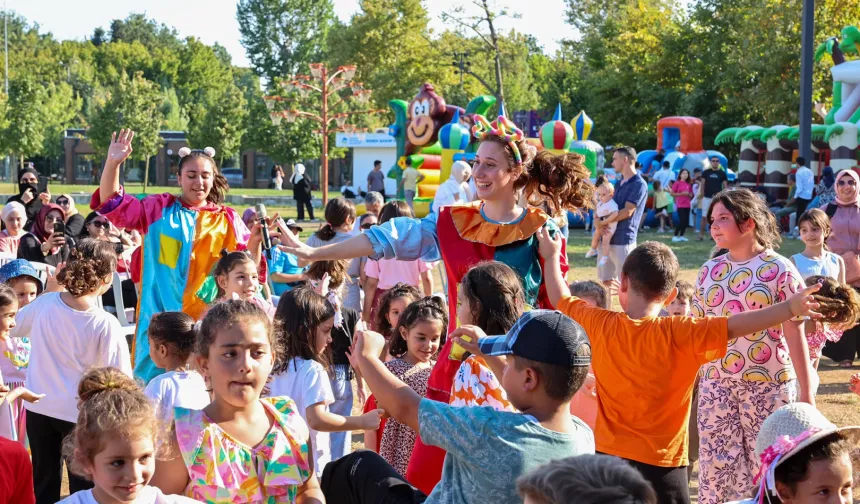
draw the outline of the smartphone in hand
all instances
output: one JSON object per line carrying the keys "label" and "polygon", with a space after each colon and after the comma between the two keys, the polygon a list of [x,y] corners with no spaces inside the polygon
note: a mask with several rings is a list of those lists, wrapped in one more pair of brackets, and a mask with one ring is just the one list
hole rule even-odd
{"label": "smartphone in hand", "polygon": [[65,232],[65,223],[63,222],[55,222],[54,225],[53,229],[53,233],[58,234],[64,234]]}
{"label": "smartphone in hand", "polygon": [[49,181],[48,177],[44,176],[39,176],[38,183],[38,190],[39,194],[45,193],[48,192],[48,181]]}

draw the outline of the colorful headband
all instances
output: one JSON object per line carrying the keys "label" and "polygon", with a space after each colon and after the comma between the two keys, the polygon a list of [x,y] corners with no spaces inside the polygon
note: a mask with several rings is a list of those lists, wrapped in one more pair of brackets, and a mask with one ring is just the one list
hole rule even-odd
{"label": "colorful headband", "polygon": [[775,491],[775,468],[785,455],[791,452],[802,442],[821,431],[821,429],[816,427],[812,427],[795,437],[783,436],[779,438],[761,454],[760,458],[761,462],[761,466],[758,472],[753,479],[753,485],[760,484],[759,490],[754,502],[763,503],[768,490]]}
{"label": "colorful headband", "polygon": [[499,116],[497,120],[491,123],[483,115],[475,115],[475,123],[472,127],[472,134],[478,141],[482,141],[491,136],[501,137],[512,149],[517,166],[522,166],[522,157],[520,152],[515,143],[521,141],[525,138],[524,132],[505,116]]}

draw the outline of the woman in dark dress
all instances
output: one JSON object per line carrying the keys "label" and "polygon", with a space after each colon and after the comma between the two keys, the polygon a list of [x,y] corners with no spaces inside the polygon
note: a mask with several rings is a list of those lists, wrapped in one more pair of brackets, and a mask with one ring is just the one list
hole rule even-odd
{"label": "woman in dark dress", "polygon": [[307,208],[310,220],[314,220],[314,215],[312,203],[312,194],[309,180],[304,176],[305,172],[305,167],[301,164],[296,164],[290,181],[293,186],[293,193],[297,208],[297,220],[304,220],[304,209]]}
{"label": "woman in dark dress", "polygon": [[48,203],[44,204],[32,224],[31,230],[21,238],[18,250],[18,258],[25,259],[35,263],[44,263],[56,267],[60,264],[68,261],[71,249],[75,246],[74,240],[63,233],[54,233],[55,224],[65,224],[65,213],[60,206]]}
{"label": "woman in dark dress", "polygon": [[38,190],[39,174],[34,168],[25,168],[19,172],[19,193],[8,198],[7,202],[18,202],[25,206],[27,221],[24,229],[29,232],[41,209],[43,204],[50,202],[50,195],[46,193],[42,196]]}

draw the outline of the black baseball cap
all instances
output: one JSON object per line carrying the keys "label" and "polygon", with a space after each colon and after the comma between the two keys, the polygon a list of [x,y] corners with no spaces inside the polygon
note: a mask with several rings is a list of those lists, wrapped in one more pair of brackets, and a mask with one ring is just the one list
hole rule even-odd
{"label": "black baseball cap", "polygon": [[532,361],[568,367],[588,366],[591,362],[591,356],[578,356],[577,351],[581,345],[591,346],[586,332],[577,322],[558,311],[550,310],[532,310],[523,314],[506,335],[489,337],[480,339],[479,344],[481,352],[486,355],[515,355]]}

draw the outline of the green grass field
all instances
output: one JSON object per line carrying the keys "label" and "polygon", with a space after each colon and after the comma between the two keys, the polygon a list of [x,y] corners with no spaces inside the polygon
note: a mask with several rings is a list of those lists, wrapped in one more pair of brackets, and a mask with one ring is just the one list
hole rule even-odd
{"label": "green grass field", "polygon": [[[98,187],[94,185],[77,185],[52,183],[48,186],[52,196],[64,193],[93,193]],[[292,198],[292,190],[287,190],[277,191],[273,189],[237,188],[230,191],[231,195],[264,196],[282,196]],[[179,193],[177,186],[157,186],[149,185],[146,190],[146,194],[158,194],[166,192]],[[18,192],[17,184],[7,183],[0,185],[0,192],[4,192],[8,194],[14,194]],[[124,186],[130,193],[134,194],[143,193],[143,186],[139,183],[128,183]],[[340,196],[340,191],[329,191],[329,198]],[[322,198],[322,192],[320,191],[313,191],[314,198]]]}

